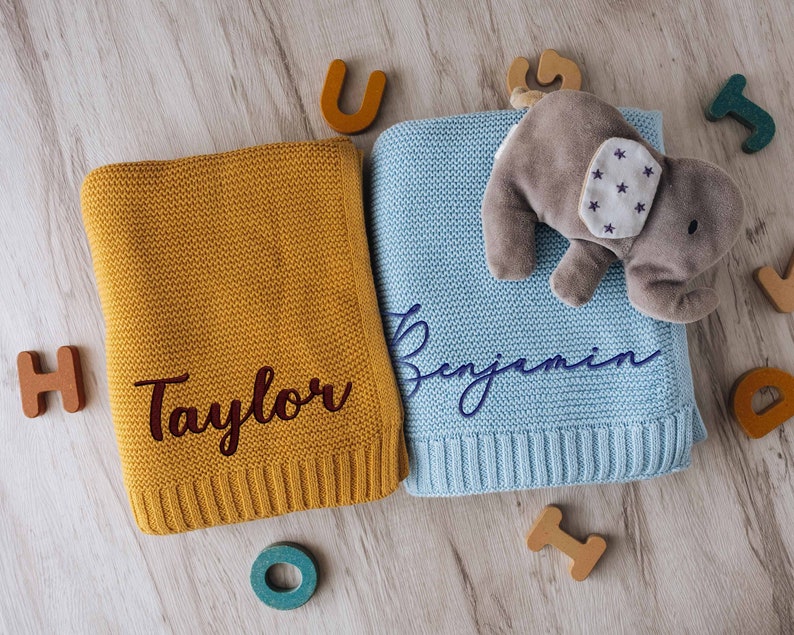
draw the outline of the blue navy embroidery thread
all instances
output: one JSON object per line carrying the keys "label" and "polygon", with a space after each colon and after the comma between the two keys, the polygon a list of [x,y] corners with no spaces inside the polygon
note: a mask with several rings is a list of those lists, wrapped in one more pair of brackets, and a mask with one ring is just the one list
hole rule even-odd
{"label": "blue navy embroidery thread", "polygon": [[[559,370],[572,371],[583,367],[588,370],[596,370],[611,366],[619,368],[627,361],[631,367],[641,367],[651,362],[661,355],[660,348],[638,361],[635,352],[631,350],[618,353],[603,361],[596,363],[595,358],[600,351],[596,345],[591,348],[591,353],[574,363],[568,363],[567,359],[560,354],[556,354],[533,366],[526,368],[528,361],[525,357],[519,357],[508,364],[500,367],[503,356],[500,352],[495,354],[495,361],[479,370],[474,362],[465,362],[455,367],[447,362],[443,362],[434,370],[425,374],[416,363],[407,360],[414,358],[424,350],[430,340],[430,326],[425,320],[419,319],[417,315],[421,310],[421,304],[415,304],[403,313],[385,312],[384,317],[400,319],[389,342],[389,348],[397,373],[406,384],[412,384],[412,388],[405,396],[406,400],[416,394],[423,382],[437,377],[443,379],[464,378],[468,376],[474,379],[465,388],[458,401],[458,409],[461,415],[467,418],[475,416],[481,409],[491,390],[494,381],[497,377],[510,371],[515,371],[526,376],[542,371]],[[410,337],[418,329],[420,334],[418,344],[413,350],[400,354],[398,349],[403,341]],[[484,383],[482,392],[473,409],[468,412],[465,408],[465,403],[470,392]],[[412,375],[407,377],[401,371],[409,370]],[[406,322],[412,318],[416,320],[406,327]]]}

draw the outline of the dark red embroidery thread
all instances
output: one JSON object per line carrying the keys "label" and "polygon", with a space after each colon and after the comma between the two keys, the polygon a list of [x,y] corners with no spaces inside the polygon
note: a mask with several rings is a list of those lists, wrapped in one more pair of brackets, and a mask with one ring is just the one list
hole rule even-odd
{"label": "dark red embroidery thread", "polygon": [[[221,423],[221,405],[215,401],[211,404],[204,422],[200,426],[197,407],[176,406],[168,416],[168,431],[174,437],[180,437],[189,431],[195,434],[205,431],[210,425],[217,430],[226,430],[219,443],[220,452],[227,457],[233,455],[238,448],[240,428],[252,415],[258,423],[269,423],[274,416],[286,422],[297,417],[302,407],[310,402],[317,396],[321,396],[324,408],[330,412],[337,412],[345,405],[352,388],[352,383],[348,381],[338,403],[334,403],[334,386],[329,384],[321,385],[319,378],[312,378],[309,383],[309,393],[304,399],[295,388],[286,388],[279,391],[269,412],[265,416],[264,401],[276,375],[273,367],[263,366],[257,373],[254,383],[252,401],[246,413],[242,415],[242,402],[236,399],[231,402],[226,419]],[[134,382],[135,387],[153,385],[149,419],[151,437],[159,442],[163,440],[162,406],[166,385],[186,382],[189,378],[189,373],[175,377]]]}

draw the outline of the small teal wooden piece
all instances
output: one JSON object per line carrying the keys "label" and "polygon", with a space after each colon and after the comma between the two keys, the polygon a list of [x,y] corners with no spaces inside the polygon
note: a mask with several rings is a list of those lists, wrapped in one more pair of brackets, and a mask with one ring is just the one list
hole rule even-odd
{"label": "small teal wooden piece", "polygon": [[734,74],[729,79],[711,103],[706,110],[706,118],[711,121],[716,121],[728,115],[752,131],[751,135],[742,143],[742,150],[746,153],[753,153],[762,149],[770,143],[775,133],[775,124],[772,116],[742,94],[747,82],[746,78],[740,74]]}
{"label": "small teal wooden piece", "polygon": [[[251,585],[258,598],[267,605],[278,610],[290,610],[298,608],[307,602],[315,592],[318,581],[318,569],[316,561],[312,553],[304,547],[294,543],[283,542],[270,545],[260,553],[252,565],[250,577]],[[272,584],[268,578],[267,572],[273,566],[280,563],[286,563],[295,566],[301,574],[301,583],[293,589],[284,589]]]}

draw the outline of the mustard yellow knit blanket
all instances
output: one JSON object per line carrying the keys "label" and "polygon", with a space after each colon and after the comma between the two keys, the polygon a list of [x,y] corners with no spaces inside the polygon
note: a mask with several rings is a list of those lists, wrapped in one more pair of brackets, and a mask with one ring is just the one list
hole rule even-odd
{"label": "mustard yellow knit blanket", "polygon": [[274,144],[214,155],[104,166],[89,174],[82,187],[82,208],[105,320],[108,385],[124,480],[137,524],[147,533],[165,534],[309,509],[371,501],[392,493],[407,473],[407,459],[402,436],[402,409],[383,334],[370,267],[362,209],[361,156],[349,140],[338,138],[316,142]]}

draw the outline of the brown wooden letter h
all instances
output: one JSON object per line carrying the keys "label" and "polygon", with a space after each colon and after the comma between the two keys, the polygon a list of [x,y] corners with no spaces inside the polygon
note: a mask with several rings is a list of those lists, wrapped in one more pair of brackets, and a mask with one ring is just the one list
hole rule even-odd
{"label": "brown wooden letter h", "polygon": [[45,392],[61,391],[64,410],[72,413],[81,410],[85,404],[85,399],[79,353],[76,347],[64,346],[57,350],[58,370],[51,373],[42,373],[38,353],[31,351],[20,352],[17,358],[17,363],[23,411],[27,417],[34,418],[46,412]]}

